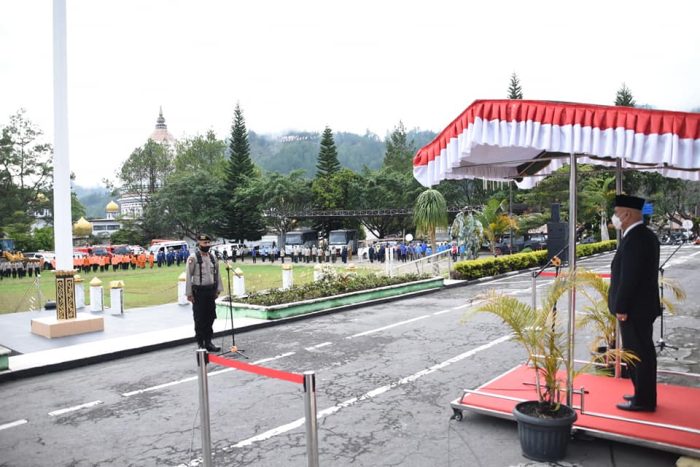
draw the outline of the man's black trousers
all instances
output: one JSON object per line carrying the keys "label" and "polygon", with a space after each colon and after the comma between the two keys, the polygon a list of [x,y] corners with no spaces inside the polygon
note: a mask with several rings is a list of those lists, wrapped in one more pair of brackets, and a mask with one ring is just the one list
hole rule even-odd
{"label": "man's black trousers", "polygon": [[630,377],[635,388],[634,400],[635,404],[647,407],[656,407],[657,401],[656,386],[657,362],[653,336],[653,319],[642,317],[635,319],[631,319],[620,324],[623,348],[634,353],[641,360],[630,365]]}
{"label": "man's black trousers", "polygon": [[211,342],[213,335],[213,324],[216,318],[216,308],[215,301],[217,293],[217,284],[209,286],[192,286],[193,296],[193,315],[195,327],[195,336],[198,344],[201,348],[207,343]]}

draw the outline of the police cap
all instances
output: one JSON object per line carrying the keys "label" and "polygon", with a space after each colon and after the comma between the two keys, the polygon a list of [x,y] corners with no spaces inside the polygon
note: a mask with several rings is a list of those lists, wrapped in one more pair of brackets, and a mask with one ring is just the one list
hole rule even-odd
{"label": "police cap", "polygon": [[201,234],[197,236],[197,241],[200,242],[211,241],[211,237],[209,235],[205,234]]}

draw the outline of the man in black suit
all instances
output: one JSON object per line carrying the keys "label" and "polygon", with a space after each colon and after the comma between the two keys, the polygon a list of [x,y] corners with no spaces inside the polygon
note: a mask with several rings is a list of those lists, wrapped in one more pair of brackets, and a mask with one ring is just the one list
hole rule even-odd
{"label": "man in black suit", "polygon": [[623,396],[627,403],[616,404],[620,410],[653,412],[656,407],[656,373],[657,365],[653,334],[653,324],[657,316],[661,315],[661,309],[658,290],[659,250],[659,242],[655,234],[644,225],[642,213],[644,202],[642,198],[618,194],[615,199],[615,213],[612,220],[616,228],[622,231],[622,237],[611,266],[611,280],[608,301],[609,311],[615,315],[620,324],[623,348],[634,353],[641,360],[630,367],[630,376],[634,386],[634,395]]}

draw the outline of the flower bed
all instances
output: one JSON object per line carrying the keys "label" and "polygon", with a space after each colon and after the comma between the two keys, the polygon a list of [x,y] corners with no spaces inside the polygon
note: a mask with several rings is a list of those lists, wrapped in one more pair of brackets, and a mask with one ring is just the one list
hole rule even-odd
{"label": "flower bed", "polygon": [[[246,317],[271,320],[295,316],[407,294],[422,291],[441,288],[445,285],[443,278],[421,278],[415,275],[392,278],[385,278],[379,283],[388,283],[389,285],[377,286],[378,280],[375,276],[371,281],[362,276],[348,280],[334,281],[325,280],[284,291],[272,291],[266,294],[255,294],[240,302],[231,303],[231,307],[236,317]],[[229,315],[229,302],[225,299],[219,299],[217,303],[217,318],[226,319]],[[346,291],[339,294],[338,289]],[[364,284],[365,288],[357,289]]]}

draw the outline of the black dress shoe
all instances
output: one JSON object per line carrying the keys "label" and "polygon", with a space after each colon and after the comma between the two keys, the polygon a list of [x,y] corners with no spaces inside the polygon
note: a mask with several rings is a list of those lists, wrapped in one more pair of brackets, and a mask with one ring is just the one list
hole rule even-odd
{"label": "black dress shoe", "polygon": [[623,394],[623,399],[627,401],[634,401],[634,395],[626,394],[624,396]]}
{"label": "black dress shoe", "polygon": [[655,412],[655,407],[651,406],[644,406],[635,404],[632,402],[625,403],[621,403],[616,405],[617,408],[621,410],[637,412]]}

